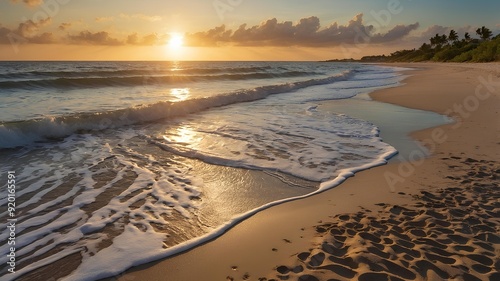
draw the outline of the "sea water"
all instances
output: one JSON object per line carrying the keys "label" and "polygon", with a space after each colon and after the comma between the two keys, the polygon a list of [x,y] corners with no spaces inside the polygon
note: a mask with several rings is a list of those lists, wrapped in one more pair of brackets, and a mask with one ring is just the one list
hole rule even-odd
{"label": "sea water", "polygon": [[[185,250],[219,235],[236,223],[269,206],[331,188],[356,171],[383,164],[398,151],[380,139],[377,126],[367,121],[344,114],[321,110],[321,103],[350,98],[380,88],[397,86],[403,77],[398,68],[368,65],[312,62],[1,62],[0,71],[0,175],[16,171],[16,274],[11,274],[2,268],[0,280],[12,280],[20,276],[29,277],[64,261],[72,261],[48,273],[64,280],[93,280],[116,275],[132,266],[159,259]],[[1,231],[0,264],[7,263],[9,233]],[[6,192],[0,192],[2,230],[8,217]]]}

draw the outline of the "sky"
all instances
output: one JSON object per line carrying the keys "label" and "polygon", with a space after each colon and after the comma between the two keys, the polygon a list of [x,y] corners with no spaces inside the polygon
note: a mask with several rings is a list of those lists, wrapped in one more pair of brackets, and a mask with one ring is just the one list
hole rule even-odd
{"label": "sky", "polygon": [[453,28],[461,37],[466,31],[474,35],[477,28],[483,26],[490,28],[496,36],[500,31],[500,1],[496,0],[364,0],[185,0],[181,1],[161,0],[0,0],[0,60],[261,60],[317,60],[357,58],[367,55],[388,54],[400,49],[417,48],[437,33],[448,33]]}

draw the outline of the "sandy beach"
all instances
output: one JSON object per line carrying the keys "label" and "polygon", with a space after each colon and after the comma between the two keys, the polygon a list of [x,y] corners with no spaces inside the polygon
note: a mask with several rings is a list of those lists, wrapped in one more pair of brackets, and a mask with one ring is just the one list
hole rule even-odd
{"label": "sandy beach", "polygon": [[378,91],[371,94],[374,99],[413,108],[432,111],[453,117],[455,123],[412,133],[412,137],[424,144],[432,155],[424,159],[421,151],[416,150],[406,162],[397,162],[358,173],[339,186],[316,196],[280,205],[261,212],[239,224],[219,238],[187,252],[165,260],[134,268],[120,276],[118,280],[350,280],[498,280],[500,267],[499,257],[500,245],[500,212],[498,182],[500,152],[499,148],[500,64],[412,64],[403,66],[416,68],[402,86]]}
{"label": "sandy beach", "polygon": [[498,16],[500,1],[486,0],[481,2],[379,1],[169,1],[131,1],[109,0],[99,6],[91,1],[0,0],[0,11],[7,11],[0,21],[0,174],[3,180],[0,202],[0,281],[165,281],[262,281],[409,280],[500,281],[500,27]]}

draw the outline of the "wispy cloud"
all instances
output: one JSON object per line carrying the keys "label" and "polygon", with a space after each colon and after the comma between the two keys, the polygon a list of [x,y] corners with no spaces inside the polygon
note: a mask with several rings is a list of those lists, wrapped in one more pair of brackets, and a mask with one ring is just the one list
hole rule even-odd
{"label": "wispy cloud", "polygon": [[31,35],[36,32],[42,27],[49,25],[52,21],[51,17],[48,17],[44,19],[40,19],[39,21],[35,22],[32,20],[28,20],[24,22],[20,23],[17,29],[17,33],[24,37],[27,37]]}
{"label": "wispy cloud", "polygon": [[276,18],[270,19],[263,22],[259,25],[248,27],[245,23],[235,30],[227,29],[225,25],[218,26],[209,30],[185,35],[187,43],[195,46],[220,45],[259,46],[295,46],[322,47],[337,46],[343,44],[354,44],[360,36],[371,37],[370,43],[385,43],[394,41],[402,38],[408,35],[410,31],[417,29],[420,25],[417,23],[406,25],[398,25],[385,33],[374,33],[374,27],[370,25],[365,25],[363,21],[363,14],[358,14],[345,25],[341,25],[336,22],[326,27],[322,27],[319,18],[314,16],[302,19],[295,23],[288,21],[279,22]]}
{"label": "wispy cloud", "polygon": [[123,45],[123,42],[117,39],[112,37],[109,33],[105,31],[93,32],[86,30],[76,34],[72,35],[68,35],[68,40],[69,38],[70,43],[82,44],[91,45],[105,45],[112,46]]}
{"label": "wispy cloud", "polygon": [[107,22],[114,21],[114,17],[96,17],[95,20],[97,22]]}
{"label": "wispy cloud", "polygon": [[119,16],[124,19],[136,19],[153,22],[162,20],[162,17],[160,16],[153,16],[142,14],[132,14],[130,15],[121,13]]}
{"label": "wispy cloud", "polygon": [[44,32],[44,33],[30,37],[29,40],[30,43],[41,44],[47,44],[56,43],[56,39],[53,33],[49,32]]}
{"label": "wispy cloud", "polygon": [[[12,39],[12,36],[20,37],[20,36],[14,33],[11,29],[4,27],[0,26],[0,43],[3,44],[10,44]],[[21,40],[23,41],[28,41],[26,40]],[[23,39],[22,36],[21,39]],[[19,41],[21,41],[20,40],[16,40]]]}
{"label": "wispy cloud", "polygon": [[15,3],[22,2],[28,6],[31,7],[35,7],[42,4],[43,2],[43,0],[11,0],[11,2]]}
{"label": "wispy cloud", "polygon": [[68,23],[64,22],[65,23],[61,23],[58,28],[60,30],[64,31],[68,29],[72,26],[72,23]]}
{"label": "wispy cloud", "polygon": [[390,42],[406,37],[411,31],[415,30],[419,27],[419,23],[417,22],[418,23],[407,25],[398,25],[393,28],[386,33],[384,34],[379,33],[377,34],[372,35],[371,40],[370,42],[375,43],[381,43]]}
{"label": "wispy cloud", "polygon": [[125,45],[138,45],[145,46],[162,45],[166,44],[170,35],[153,33],[144,35],[139,35],[138,33],[134,33],[129,35],[124,39],[119,39],[112,36],[108,31],[104,31],[93,32],[86,30],[76,34],[72,34],[67,36],[69,43],[75,44],[98,45],[114,46]]}
{"label": "wispy cloud", "polygon": [[0,43],[11,43],[12,38],[16,38],[16,42],[33,43],[50,43],[55,40],[53,34],[51,33],[36,34],[40,29],[46,26],[51,24],[52,18],[48,17],[39,21],[27,20],[20,23],[17,27],[12,29],[5,27],[0,27]]}
{"label": "wispy cloud", "polygon": [[147,46],[156,45],[163,45],[167,43],[168,37],[167,35],[162,35],[155,33],[150,34],[143,36],[138,35],[137,33],[133,33],[128,36],[126,41],[125,42],[126,44],[133,45],[143,45]]}

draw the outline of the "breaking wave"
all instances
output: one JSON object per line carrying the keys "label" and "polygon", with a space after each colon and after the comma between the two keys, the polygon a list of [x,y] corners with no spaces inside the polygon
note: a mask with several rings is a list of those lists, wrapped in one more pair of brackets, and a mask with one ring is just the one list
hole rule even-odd
{"label": "breaking wave", "polygon": [[[357,71],[351,70],[337,75],[319,79],[312,79],[299,82],[257,87],[252,89],[238,91],[204,98],[199,98],[176,102],[165,101],[122,109],[109,111],[89,113],[78,113],[70,115],[51,117],[45,117],[39,119],[0,123],[0,148],[9,148],[28,145],[36,142],[62,138],[78,132],[95,131],[148,122],[190,114],[214,107],[218,107],[237,103],[254,101],[265,98],[270,95],[284,93],[312,86],[332,83],[349,79]],[[103,77],[103,82],[110,79]]]}

